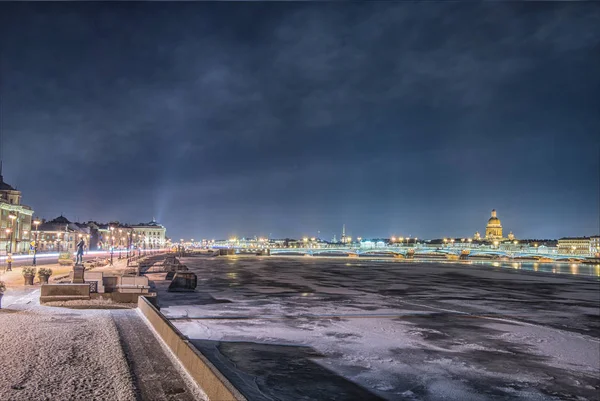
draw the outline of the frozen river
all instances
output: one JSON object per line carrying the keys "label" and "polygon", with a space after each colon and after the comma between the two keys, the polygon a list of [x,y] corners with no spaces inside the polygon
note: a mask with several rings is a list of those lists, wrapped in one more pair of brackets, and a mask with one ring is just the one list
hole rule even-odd
{"label": "frozen river", "polygon": [[504,400],[510,399],[543,400],[562,399],[597,400],[600,389],[600,285],[593,266],[559,266],[562,274],[545,273],[546,269],[511,265],[434,263],[340,258],[198,257],[181,260],[199,276],[196,293],[164,293],[167,283],[158,281],[161,311],[212,360],[237,387],[251,400]]}

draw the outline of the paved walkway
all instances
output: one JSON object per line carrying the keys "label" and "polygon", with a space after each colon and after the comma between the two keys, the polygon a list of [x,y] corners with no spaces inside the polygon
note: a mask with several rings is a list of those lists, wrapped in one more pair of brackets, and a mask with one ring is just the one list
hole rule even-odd
{"label": "paved walkway", "polygon": [[187,378],[160,343],[137,309],[111,310],[74,309],[39,306],[39,288],[22,287],[9,289],[3,298],[3,307],[0,311],[0,360],[2,364],[2,373],[0,377],[0,400],[128,400],[171,401],[203,400],[203,396],[197,388],[187,382]]}
{"label": "paved walkway", "polygon": [[183,377],[184,377],[163,348],[147,324],[136,310],[112,310],[111,315],[116,325],[122,344],[126,359],[133,377],[133,383],[139,400],[172,400],[191,401],[199,399],[199,395],[192,392]]}

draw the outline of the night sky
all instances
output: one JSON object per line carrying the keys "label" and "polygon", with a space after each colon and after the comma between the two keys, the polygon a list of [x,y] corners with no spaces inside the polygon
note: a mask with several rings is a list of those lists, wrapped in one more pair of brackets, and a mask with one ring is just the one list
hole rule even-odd
{"label": "night sky", "polygon": [[307,3],[41,3],[0,3],[0,96],[5,180],[23,192],[23,200],[41,217],[52,218],[62,213],[72,220],[141,222],[157,218],[174,238],[217,238],[262,235],[274,237],[339,236],[344,222],[350,235],[366,237],[396,235],[428,238],[472,236],[476,230],[483,232],[492,207],[497,209],[506,233],[511,230],[521,239],[597,234],[599,230],[600,63],[600,3],[377,3],[373,4]]}

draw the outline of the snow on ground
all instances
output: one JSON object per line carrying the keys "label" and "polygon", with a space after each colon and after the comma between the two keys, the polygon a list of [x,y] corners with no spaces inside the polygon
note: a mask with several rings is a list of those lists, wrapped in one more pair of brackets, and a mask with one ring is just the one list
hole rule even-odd
{"label": "snow on ground", "polygon": [[[196,293],[178,294],[164,292],[168,283],[157,281],[161,311],[238,385],[245,394],[268,399],[298,399],[298,394],[313,399],[331,398],[332,394],[344,394],[337,399],[420,399],[424,400],[555,399],[596,400],[600,385],[600,289],[598,279],[504,269],[500,266],[477,264],[419,263],[331,258],[188,258],[181,261],[198,275],[199,284]],[[328,388],[329,394],[315,392],[317,387]],[[366,395],[356,385],[367,391]]]}
{"label": "snow on ground", "polygon": [[109,311],[89,310],[83,311],[38,307],[0,310],[0,350],[1,362],[0,387],[0,400],[134,400],[135,396],[128,366],[122,351],[117,331]]}

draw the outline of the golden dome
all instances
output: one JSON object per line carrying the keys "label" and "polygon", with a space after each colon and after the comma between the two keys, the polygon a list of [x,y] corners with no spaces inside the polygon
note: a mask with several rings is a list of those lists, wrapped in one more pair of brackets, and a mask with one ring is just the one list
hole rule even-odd
{"label": "golden dome", "polygon": [[491,216],[489,220],[488,221],[488,226],[501,226],[501,223],[499,218],[497,218],[496,210],[494,208],[491,213]]}
{"label": "golden dome", "polygon": [[488,226],[491,225],[501,225],[501,224],[500,220],[496,217],[491,217],[488,221]]}

